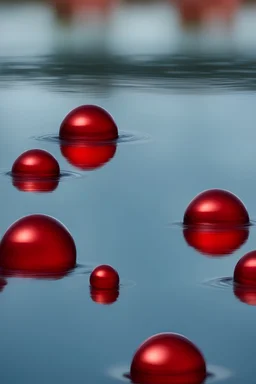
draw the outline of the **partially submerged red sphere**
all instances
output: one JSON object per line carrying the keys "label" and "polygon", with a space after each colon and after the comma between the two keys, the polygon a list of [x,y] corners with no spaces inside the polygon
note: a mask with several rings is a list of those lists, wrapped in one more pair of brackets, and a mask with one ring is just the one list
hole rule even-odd
{"label": "partially submerged red sphere", "polygon": [[97,145],[79,144],[75,144],[69,145],[65,143],[61,145],[60,149],[62,154],[71,165],[82,170],[91,170],[96,169],[102,166],[111,160],[114,156],[116,152],[116,144]]}
{"label": "partially submerged red sphere", "polygon": [[203,382],[206,377],[206,364],[203,356],[197,347],[190,341],[182,335],[171,333],[162,333],[151,337],[144,342],[138,349],[133,358],[130,371],[131,378],[134,383],[147,384],[199,384]]}
{"label": "partially submerged red sphere", "polygon": [[236,265],[234,272],[234,282],[236,283],[245,285],[250,286],[255,286],[256,288],[256,251],[251,251],[243,256],[238,262]]}
{"label": "partially submerged red sphere", "polygon": [[12,176],[20,178],[47,178],[58,177],[60,174],[60,168],[58,163],[56,159],[48,152],[44,150],[38,149],[33,149],[25,152],[20,155],[15,161],[12,167]]}
{"label": "partially submerged red sphere", "polygon": [[183,229],[183,234],[185,239],[188,245],[192,247],[201,253],[208,256],[215,257],[223,256],[231,254],[238,249],[247,241],[249,234],[248,228],[232,228],[220,230],[209,229],[205,229],[200,227],[188,227]]}
{"label": "partially submerged red sphere", "polygon": [[117,289],[119,286],[119,276],[116,270],[110,266],[108,265],[100,265],[93,270],[90,276],[90,283],[91,287],[99,289]]}
{"label": "partially submerged red sphere", "polygon": [[90,287],[90,294],[93,301],[99,304],[108,305],[112,304],[112,303],[116,302],[119,296],[119,290],[117,289],[99,289],[92,287]]}
{"label": "partially submerged red sphere", "polygon": [[245,225],[249,225],[249,216],[244,205],[240,199],[229,191],[217,189],[211,189],[203,192],[196,196],[190,203],[185,212],[183,222],[186,225],[215,225],[220,226]]}
{"label": "partially submerged red sphere", "polygon": [[75,267],[76,263],[76,247],[73,239],[70,233],[64,225],[52,217],[46,215],[36,214],[23,217],[10,226],[4,235],[0,243],[0,268],[7,270],[21,271],[27,273],[54,274],[69,270]]}
{"label": "partially submerged red sphere", "polygon": [[104,109],[98,106],[94,105],[83,105],[76,108],[69,113],[64,119],[60,127],[59,134],[60,139],[69,140],[101,141],[114,140],[118,138],[118,130],[116,124],[113,119],[111,115]]}

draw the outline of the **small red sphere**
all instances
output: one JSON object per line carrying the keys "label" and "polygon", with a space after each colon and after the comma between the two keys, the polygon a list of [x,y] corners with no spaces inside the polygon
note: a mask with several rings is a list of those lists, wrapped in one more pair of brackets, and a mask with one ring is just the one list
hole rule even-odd
{"label": "small red sphere", "polygon": [[73,145],[63,144],[60,148],[62,154],[67,160],[70,164],[77,168],[84,170],[92,170],[101,167],[113,158],[115,154],[116,150],[116,144],[102,145],[85,145],[81,144]]}
{"label": "small red sphere", "polygon": [[133,382],[143,384],[198,384],[202,383],[206,377],[206,366],[204,358],[196,346],[186,338],[178,334],[170,333],[162,333],[151,337],[144,342],[138,349],[133,358],[130,372],[131,378]]}
{"label": "small red sphere", "polygon": [[118,138],[118,130],[116,125],[111,115],[104,109],[98,106],[94,105],[83,105],[77,108],[76,108],[69,113],[64,119],[60,127],[59,135],[60,139],[69,140],[103,141],[114,140]]}
{"label": "small red sphere", "polygon": [[94,269],[90,276],[90,284],[93,288],[102,289],[117,289],[119,285],[119,276],[116,270],[110,266],[108,265],[100,265]]}
{"label": "small red sphere", "polygon": [[229,191],[216,189],[212,189],[203,192],[196,196],[190,203],[185,212],[183,222],[186,225],[229,225],[249,225],[249,217],[246,209],[240,199]]}
{"label": "small red sphere", "polygon": [[56,159],[48,152],[44,150],[38,149],[32,149],[34,150],[29,150],[20,155],[16,160],[13,165],[12,170],[12,176],[21,178],[43,178],[58,177],[60,174],[60,168],[58,163]]}
{"label": "small red sphere", "polygon": [[208,256],[215,257],[223,256],[231,254],[238,249],[247,241],[249,234],[248,228],[234,228],[219,230],[215,230],[193,227],[188,227],[183,230],[183,234],[186,241],[188,245],[192,247],[201,253]]}
{"label": "small red sphere", "polygon": [[10,226],[4,235],[0,243],[0,269],[19,271],[29,273],[47,273],[51,274],[58,273],[72,269],[76,263],[76,247],[73,238],[65,226],[55,219],[45,215],[38,214],[23,217]]}
{"label": "small red sphere", "polygon": [[238,262],[235,268],[234,273],[234,281],[237,283],[249,286],[256,286],[256,251],[251,251],[243,256]]}
{"label": "small red sphere", "polygon": [[112,303],[116,302],[119,296],[119,290],[117,289],[99,289],[91,287],[90,290],[91,297],[93,301],[99,304],[108,305],[112,304]]}
{"label": "small red sphere", "polygon": [[57,188],[59,184],[59,180],[52,180],[48,179],[44,180],[23,180],[15,178],[13,178],[12,185],[20,191],[25,192],[32,192],[37,193],[44,192],[44,193],[48,192],[52,192]]}

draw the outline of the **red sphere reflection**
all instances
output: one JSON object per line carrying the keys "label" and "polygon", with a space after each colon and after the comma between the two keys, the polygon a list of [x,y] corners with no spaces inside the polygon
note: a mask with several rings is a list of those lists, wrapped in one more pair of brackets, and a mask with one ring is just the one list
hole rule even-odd
{"label": "red sphere reflection", "polygon": [[134,355],[130,372],[132,381],[136,383],[145,384],[199,384],[203,382],[206,377],[206,366],[204,358],[196,346],[186,338],[180,335],[171,333],[163,333],[151,337],[142,344]]}
{"label": "red sphere reflection", "polygon": [[242,257],[238,262],[235,268],[234,273],[234,281],[237,283],[249,286],[255,286],[256,288],[256,251],[251,251]]}
{"label": "red sphere reflection", "polygon": [[59,273],[72,269],[76,263],[76,249],[74,241],[71,235],[65,226],[55,219],[49,216],[39,214],[23,217],[10,226],[4,235],[0,243],[0,265],[1,269],[19,271],[27,273],[37,273],[41,274],[46,273],[52,274]]}
{"label": "red sphere reflection", "polygon": [[118,139],[118,132],[117,127],[111,115],[107,111],[102,108],[98,106],[92,105],[83,105],[71,111],[64,119],[60,127],[59,135],[60,139],[69,140],[103,141]]}
{"label": "red sphere reflection", "polygon": [[41,193],[52,192],[57,188],[59,184],[59,180],[53,180],[47,179],[49,180],[23,180],[15,178],[13,178],[12,183],[14,187],[23,192],[34,192]]}
{"label": "red sphere reflection", "polygon": [[91,297],[93,301],[99,304],[109,305],[117,301],[117,300],[119,296],[119,290],[117,289],[99,289],[91,287],[90,286],[90,291]]}
{"label": "red sphere reflection", "polygon": [[67,160],[70,164],[77,168],[84,170],[92,170],[101,167],[113,158],[115,154],[116,150],[116,144],[102,145],[86,145],[81,144],[73,145],[63,144],[60,149],[62,154]]}
{"label": "red sphere reflection", "polygon": [[110,266],[108,265],[100,265],[94,269],[90,276],[90,285],[95,288],[100,289],[117,289],[119,285],[119,276],[116,270]]}
{"label": "red sphere reflection", "polygon": [[32,149],[34,150],[29,150],[20,155],[16,160],[13,165],[12,170],[12,176],[16,177],[35,178],[41,178],[58,177],[60,173],[59,165],[56,159],[48,152],[44,150],[36,149]]}
{"label": "red sphere reflection", "polygon": [[246,228],[240,228],[217,230],[210,230],[193,227],[192,228],[188,227],[183,230],[183,234],[185,239],[189,246],[194,248],[201,253],[208,256],[216,257],[226,255],[232,254],[236,250],[240,248],[247,240],[249,235],[249,230]]}
{"label": "red sphere reflection", "polygon": [[252,306],[256,306],[256,286],[255,288],[251,287],[244,287],[236,285],[234,285],[233,290],[236,297],[242,302]]}
{"label": "red sphere reflection", "polygon": [[217,189],[211,189],[203,192],[196,196],[190,203],[185,212],[183,222],[186,225],[229,225],[249,225],[249,217],[246,209],[240,199],[229,191]]}

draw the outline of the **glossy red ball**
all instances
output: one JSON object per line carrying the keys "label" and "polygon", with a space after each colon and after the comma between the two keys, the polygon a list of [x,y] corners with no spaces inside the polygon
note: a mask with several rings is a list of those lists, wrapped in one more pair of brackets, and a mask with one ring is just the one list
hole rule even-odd
{"label": "glossy red ball", "polygon": [[116,270],[110,266],[108,265],[100,265],[93,270],[90,276],[90,284],[93,288],[102,289],[117,289],[119,285],[119,276]]}
{"label": "glossy red ball", "polygon": [[90,294],[93,301],[99,304],[108,305],[112,304],[112,303],[116,302],[119,296],[119,290],[117,289],[99,289],[91,287],[90,288]]}
{"label": "glossy red ball", "polygon": [[206,377],[206,364],[203,356],[196,346],[186,338],[178,334],[170,333],[162,333],[151,337],[144,342],[138,349],[133,358],[130,371],[131,378],[133,382],[143,384],[198,384],[202,383]]}
{"label": "glossy red ball", "polygon": [[215,257],[223,256],[231,254],[238,249],[247,241],[249,234],[248,228],[234,228],[219,230],[204,229],[195,227],[188,227],[183,230],[183,234],[186,241],[188,245],[192,247],[201,253],[208,256]]}
{"label": "glossy red ball", "polygon": [[116,152],[116,144],[102,145],[81,145],[83,144],[72,145],[62,144],[61,147],[61,153],[67,160],[73,166],[82,170],[92,170],[101,167],[113,158]]}
{"label": "glossy red ball", "polygon": [[12,167],[12,176],[21,178],[45,178],[58,177],[60,174],[60,168],[58,163],[56,159],[48,152],[44,150],[38,149],[33,149],[25,152],[20,155],[15,161]]}
{"label": "glossy red ball", "polygon": [[23,192],[45,193],[52,192],[57,188],[59,184],[59,180],[52,180],[48,179],[44,180],[23,180],[15,178],[13,178],[12,183],[14,187]]}
{"label": "glossy red ball", "polygon": [[72,236],[64,225],[52,217],[39,214],[23,217],[10,226],[4,235],[0,243],[0,268],[7,270],[21,271],[27,273],[47,273],[51,274],[58,273],[69,270],[75,267],[76,263],[76,247]]}
{"label": "glossy red ball", "polygon": [[240,199],[229,191],[216,189],[212,189],[203,192],[196,196],[190,203],[185,212],[183,222],[186,225],[215,225],[219,226],[222,225],[226,226],[239,225],[249,225],[249,217],[245,207]]}
{"label": "glossy red ball", "polygon": [[234,270],[234,281],[237,283],[249,286],[255,286],[256,288],[256,251],[251,251],[243,256],[238,262]]}
{"label": "glossy red ball", "polygon": [[69,113],[64,119],[60,127],[59,135],[60,139],[69,140],[103,141],[114,140],[118,138],[118,130],[116,125],[111,115],[104,109],[98,106],[94,105],[83,105],[77,108],[76,108]]}

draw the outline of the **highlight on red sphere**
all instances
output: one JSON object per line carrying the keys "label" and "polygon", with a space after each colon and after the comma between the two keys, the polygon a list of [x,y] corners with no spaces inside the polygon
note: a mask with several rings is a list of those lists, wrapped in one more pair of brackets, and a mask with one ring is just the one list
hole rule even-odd
{"label": "highlight on red sphere", "polygon": [[59,180],[49,180],[51,179],[43,180],[23,180],[15,178],[13,178],[12,183],[14,187],[23,192],[44,193],[52,192],[57,189],[57,188],[59,184]]}
{"label": "highlight on red sphere", "polygon": [[111,160],[114,156],[116,152],[116,144],[112,143],[114,144],[100,145],[75,144],[70,145],[66,144],[61,144],[60,149],[62,154],[71,165],[79,169],[83,170],[87,170],[87,171],[96,169],[102,166]]}
{"label": "highlight on red sphere", "polygon": [[35,179],[44,178],[53,178],[59,177],[60,173],[60,168],[58,163],[56,159],[48,152],[44,150],[38,149],[33,149],[25,152],[20,155],[15,161],[12,167],[12,176],[20,178],[37,178]]}
{"label": "highlight on red sphere", "polygon": [[114,140],[118,138],[118,130],[116,124],[113,119],[111,115],[104,109],[98,106],[94,105],[83,105],[76,108],[69,113],[64,119],[60,127],[59,134],[60,139],[66,140],[68,141],[72,140],[89,141],[107,141]]}
{"label": "highlight on red sphere", "polygon": [[40,214],[36,214],[23,217],[12,224],[5,233],[0,243],[0,268],[9,272],[41,275],[46,274],[52,275],[67,272],[76,266],[76,247],[73,239],[69,231],[61,222],[50,216]]}
{"label": "highlight on red sphere", "polygon": [[234,282],[242,285],[256,287],[256,251],[251,251],[243,256],[238,262],[234,270]]}
{"label": "highlight on red sphere", "polygon": [[185,239],[188,245],[192,247],[202,254],[213,257],[218,257],[223,256],[230,255],[240,248],[247,240],[249,235],[249,231],[248,228],[233,228],[220,230],[208,229],[192,227],[184,228],[183,233]]}
{"label": "highlight on red sphere", "polygon": [[134,383],[147,384],[200,384],[206,379],[206,365],[204,357],[199,350],[193,343],[183,336],[175,333],[162,333],[153,336],[148,339],[139,347],[134,356],[131,364],[130,373],[131,378]]}
{"label": "highlight on red sphere", "polygon": [[114,268],[109,265],[100,265],[93,270],[90,276],[90,283],[91,287],[98,289],[118,289],[119,285],[119,277],[118,273]]}
{"label": "highlight on red sphere", "polygon": [[116,302],[119,296],[119,290],[117,289],[99,289],[92,287],[90,287],[90,294],[93,301],[99,304],[108,305],[112,304],[112,303]]}
{"label": "highlight on red sphere", "polygon": [[249,225],[250,223],[249,216],[245,207],[241,200],[235,195],[227,190],[215,189],[211,189],[203,192],[196,196],[190,203],[185,212],[183,220],[184,225],[203,225],[228,226]]}

